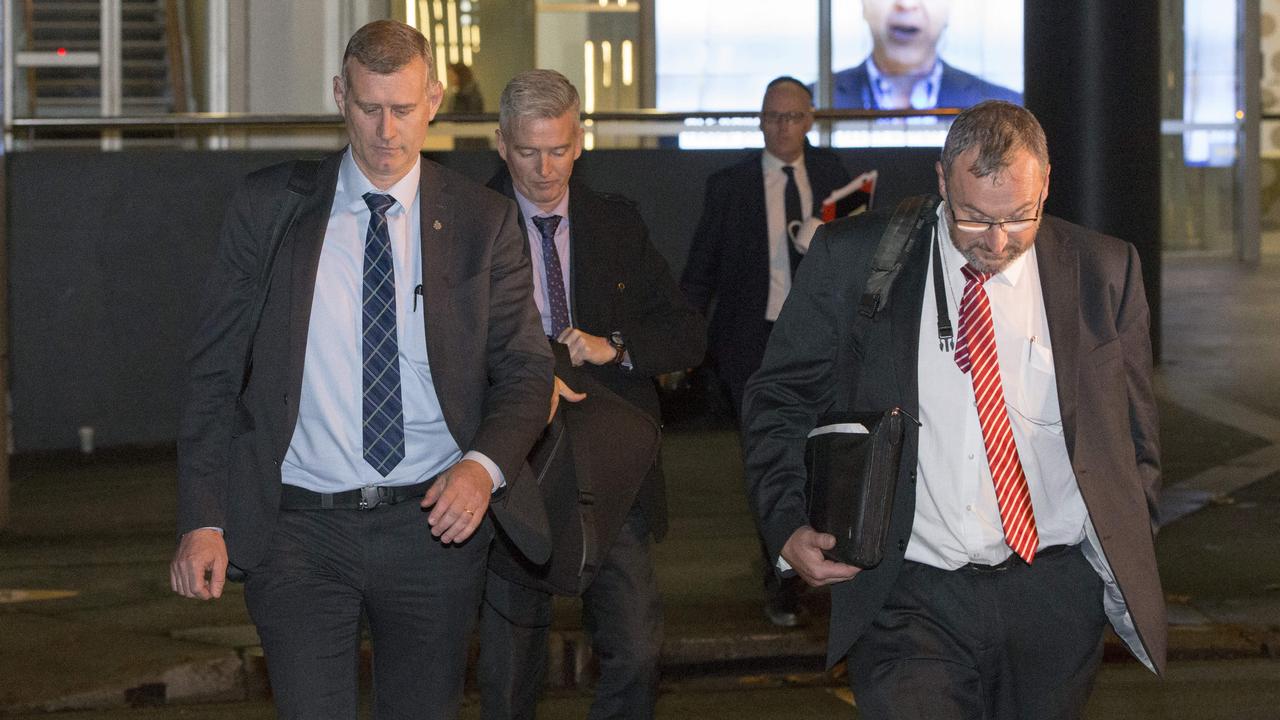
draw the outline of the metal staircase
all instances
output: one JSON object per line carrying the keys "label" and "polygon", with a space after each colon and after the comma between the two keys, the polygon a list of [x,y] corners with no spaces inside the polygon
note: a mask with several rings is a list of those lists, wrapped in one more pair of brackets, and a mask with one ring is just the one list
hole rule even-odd
{"label": "metal staircase", "polygon": [[[190,107],[189,87],[182,14],[177,0],[120,0],[120,99],[122,115],[142,115],[187,111]],[[26,34],[25,50],[49,52],[101,52],[102,9],[99,0],[21,0],[23,16],[21,22]],[[97,66],[39,67],[25,69],[27,112],[32,117],[93,117],[101,114],[102,79]]]}

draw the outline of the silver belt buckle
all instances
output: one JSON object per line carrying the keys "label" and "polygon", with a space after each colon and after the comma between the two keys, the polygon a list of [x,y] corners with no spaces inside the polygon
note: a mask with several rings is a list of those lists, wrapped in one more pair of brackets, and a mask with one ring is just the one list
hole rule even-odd
{"label": "silver belt buckle", "polygon": [[365,486],[360,489],[360,499],[358,505],[358,510],[367,510],[375,508],[383,503],[385,488],[378,486]]}

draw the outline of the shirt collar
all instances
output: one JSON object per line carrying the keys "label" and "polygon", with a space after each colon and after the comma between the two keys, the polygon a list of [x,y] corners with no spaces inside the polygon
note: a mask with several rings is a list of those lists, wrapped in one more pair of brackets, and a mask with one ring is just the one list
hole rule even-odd
{"label": "shirt collar", "polygon": [[788,165],[795,167],[799,171],[804,170],[804,153],[794,162],[788,163],[776,157],[767,150],[763,150],[761,163],[765,173],[776,172],[781,172],[782,168]]}
{"label": "shirt collar", "polygon": [[553,209],[549,212],[545,212],[523,195],[513,185],[513,190],[520,212],[528,223],[534,216],[559,215],[562,219],[560,223],[564,224],[568,218],[569,192],[567,188],[564,195]]}
{"label": "shirt collar", "polygon": [[[370,192],[390,195],[398,202],[398,207],[406,210],[412,206],[418,195],[421,172],[421,155],[416,159],[414,165],[407,174],[387,190],[380,190],[366,177],[354,160],[352,150],[349,145],[344,154],[340,166],[335,194],[335,208],[344,208],[352,212],[369,209],[363,194]],[[394,206],[389,212],[393,214],[400,211]]]}
{"label": "shirt collar", "polygon": [[[927,73],[913,76],[915,80],[915,88],[919,87],[920,83],[925,83],[925,95],[933,101],[924,108],[936,106],[943,67],[940,59],[935,58],[935,62],[931,70]],[[885,79],[888,75],[880,70],[876,64],[873,56],[867,56],[866,67],[870,83],[877,96],[877,100],[889,94],[892,90]],[[917,96],[914,89],[911,95],[913,99]]]}
{"label": "shirt collar", "polygon": [[[942,250],[945,268],[958,272],[968,261],[955,247],[952,241],[947,220],[947,211],[944,202],[938,204],[937,213],[938,217],[937,228],[939,246]],[[993,276],[992,280],[997,280],[1011,287],[1017,287],[1025,271],[1027,259],[1034,256],[1035,248],[1034,242],[1031,247],[999,273]]]}

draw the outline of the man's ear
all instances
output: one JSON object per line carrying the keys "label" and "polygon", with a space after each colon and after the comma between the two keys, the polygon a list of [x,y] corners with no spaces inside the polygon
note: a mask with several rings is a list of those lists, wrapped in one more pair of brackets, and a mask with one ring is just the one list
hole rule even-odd
{"label": "man's ear", "polygon": [[947,197],[946,182],[944,169],[940,161],[935,162],[935,168],[938,184],[938,193],[945,201]]}
{"label": "man's ear", "polygon": [[339,112],[344,118],[346,117],[345,104],[345,84],[341,75],[334,75],[332,82],[334,100]]}
{"label": "man's ear", "polygon": [[507,159],[507,148],[504,135],[500,127],[495,132],[497,147],[500,156],[505,162]]}

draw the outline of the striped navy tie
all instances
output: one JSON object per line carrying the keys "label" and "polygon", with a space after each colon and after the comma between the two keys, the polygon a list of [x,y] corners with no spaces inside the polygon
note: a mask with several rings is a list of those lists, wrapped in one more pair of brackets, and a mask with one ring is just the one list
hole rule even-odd
{"label": "striped navy tie", "polygon": [[363,321],[362,350],[363,458],[384,478],[405,456],[405,440],[398,350],[395,281],[386,213],[396,202],[392,196],[369,192],[363,196],[371,212],[364,248],[362,314]]}

